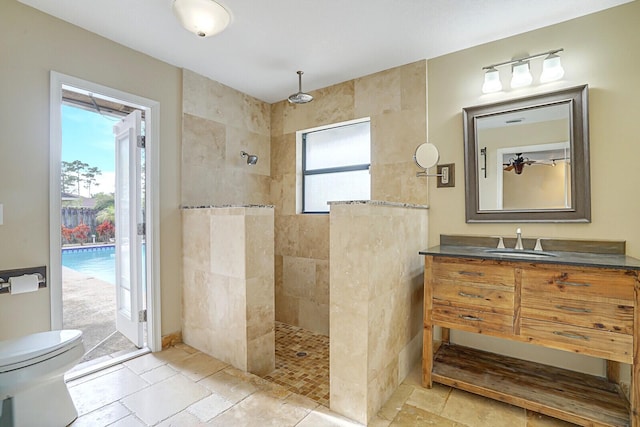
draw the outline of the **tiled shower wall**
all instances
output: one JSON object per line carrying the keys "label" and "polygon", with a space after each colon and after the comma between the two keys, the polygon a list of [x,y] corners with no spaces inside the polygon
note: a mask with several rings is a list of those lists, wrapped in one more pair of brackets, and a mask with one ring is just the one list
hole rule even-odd
{"label": "tiled shower wall", "polygon": [[[222,205],[270,204],[270,109],[270,105],[233,89],[188,70],[183,70],[183,120],[181,202],[183,206]],[[258,164],[251,166],[246,164],[246,160],[240,156],[241,150],[259,156]]]}
{"label": "tiled shower wall", "polygon": [[367,117],[371,117],[372,158],[371,173],[372,199],[419,204],[426,204],[427,194],[425,178],[415,178],[416,168],[412,159],[416,146],[426,141],[427,66],[425,60],[377,73],[312,92],[315,98],[312,103],[296,106],[284,101],[272,105],[271,132],[271,203],[275,205],[276,320],[324,334],[329,334],[329,215],[298,215],[296,206],[297,174],[296,131]]}
{"label": "tiled shower wall", "polygon": [[[371,117],[372,156],[371,177],[372,199],[420,204],[426,204],[427,192],[425,178],[415,178],[416,168],[412,159],[415,148],[426,140],[427,64],[424,60],[332,86],[312,92],[315,98],[312,103],[296,106],[284,101],[270,105],[185,69],[183,73],[183,119],[182,204],[188,206],[234,204],[275,204],[275,288],[276,320],[324,334],[329,334],[329,215],[298,215],[296,206],[297,174],[296,131],[366,117]],[[250,167],[239,155],[242,150],[259,156],[258,164]]]}
{"label": "tiled shower wall", "polygon": [[183,338],[185,343],[240,369],[261,375],[273,371],[275,367],[275,337],[274,324],[273,207],[226,207],[213,208],[184,209],[182,213],[183,227]]}

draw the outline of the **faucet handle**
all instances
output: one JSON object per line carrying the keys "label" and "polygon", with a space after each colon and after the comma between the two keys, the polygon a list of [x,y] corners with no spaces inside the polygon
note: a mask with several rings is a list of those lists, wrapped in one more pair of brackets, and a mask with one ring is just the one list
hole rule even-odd
{"label": "faucet handle", "polygon": [[498,236],[499,240],[498,242],[497,249],[503,249],[505,248],[504,241],[502,236]]}
{"label": "faucet handle", "polygon": [[541,238],[537,238],[536,245],[535,243],[534,251],[543,251],[543,249],[541,243]]}

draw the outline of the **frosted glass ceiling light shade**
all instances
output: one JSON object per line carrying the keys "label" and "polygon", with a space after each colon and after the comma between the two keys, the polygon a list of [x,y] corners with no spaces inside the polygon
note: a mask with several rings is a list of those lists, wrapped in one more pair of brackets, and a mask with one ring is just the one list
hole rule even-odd
{"label": "frosted glass ceiling light shade", "polygon": [[488,93],[497,92],[502,90],[502,85],[499,74],[498,70],[490,66],[485,73],[484,79],[484,83],[482,87],[482,93]]}
{"label": "frosted glass ceiling light shade", "polygon": [[540,82],[545,83],[561,79],[564,75],[564,70],[561,64],[560,57],[554,53],[547,56],[543,62],[543,66],[542,73],[540,77]]}
{"label": "frosted glass ceiling light shade", "polygon": [[533,79],[529,69],[529,61],[523,61],[513,64],[512,71],[511,88],[518,88],[530,85],[532,83]]}
{"label": "frosted glass ceiling light shade", "polygon": [[212,0],[175,0],[173,4],[173,11],[179,21],[184,28],[200,37],[208,37],[219,33],[225,29],[230,23],[230,14],[224,7]]}

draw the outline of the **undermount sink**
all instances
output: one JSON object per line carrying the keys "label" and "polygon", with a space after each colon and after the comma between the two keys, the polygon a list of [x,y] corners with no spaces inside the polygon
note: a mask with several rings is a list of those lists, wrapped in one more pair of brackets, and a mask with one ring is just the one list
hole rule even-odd
{"label": "undermount sink", "polygon": [[540,251],[528,250],[523,250],[509,249],[506,248],[502,249],[486,249],[485,252],[497,255],[502,255],[510,257],[538,258],[556,257],[557,255],[552,253]]}

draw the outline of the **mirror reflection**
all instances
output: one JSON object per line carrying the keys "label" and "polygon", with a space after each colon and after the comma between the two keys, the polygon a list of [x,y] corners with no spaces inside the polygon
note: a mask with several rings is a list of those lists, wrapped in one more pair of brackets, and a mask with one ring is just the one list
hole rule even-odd
{"label": "mirror reflection", "polygon": [[466,213],[467,222],[590,222],[590,204],[587,85],[514,100],[463,109],[465,146]]}
{"label": "mirror reflection", "polygon": [[476,136],[480,152],[478,169],[482,171],[478,181],[480,210],[562,209],[571,208],[570,133],[570,111],[567,103],[479,118],[476,124]]}

